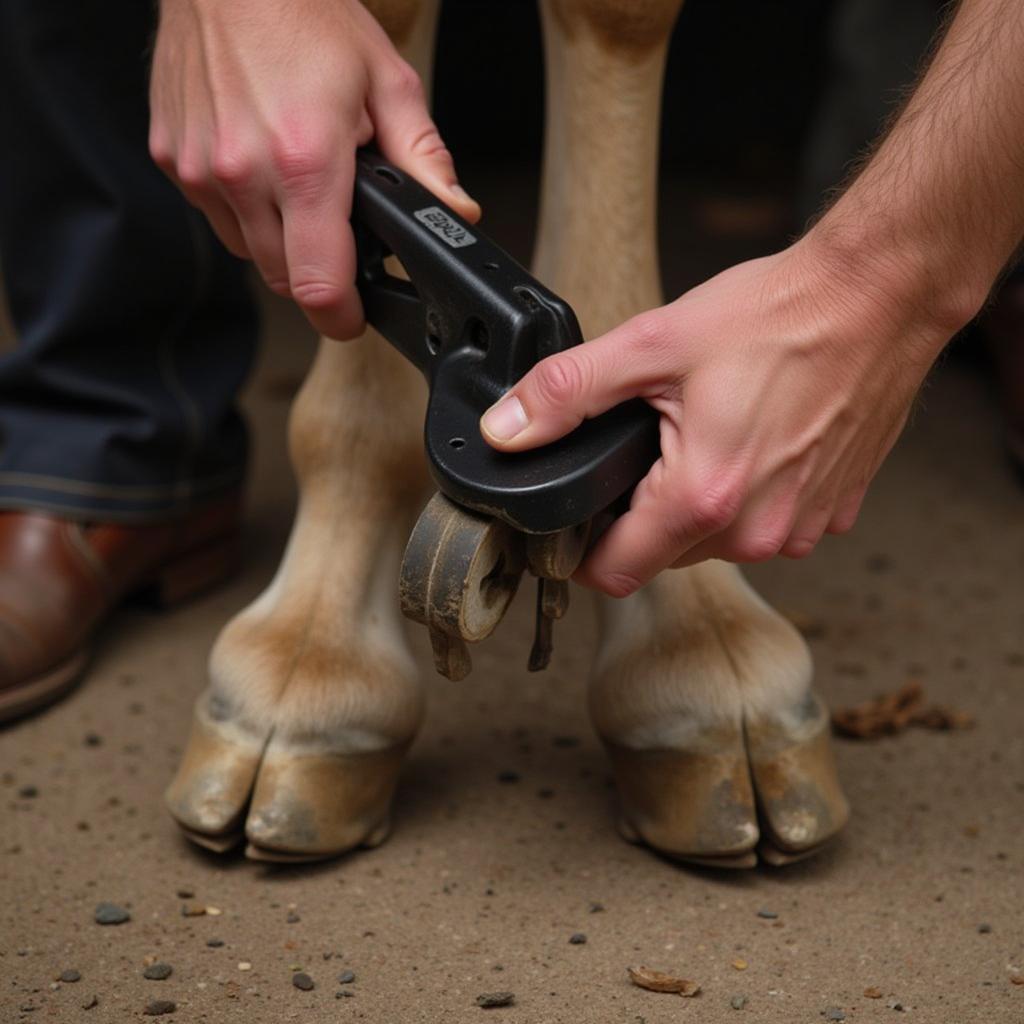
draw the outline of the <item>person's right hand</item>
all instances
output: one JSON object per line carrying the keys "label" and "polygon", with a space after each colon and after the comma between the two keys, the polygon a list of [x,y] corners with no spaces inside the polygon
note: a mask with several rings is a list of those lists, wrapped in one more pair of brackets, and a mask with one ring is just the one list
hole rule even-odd
{"label": "person's right hand", "polygon": [[364,317],[354,282],[356,259],[350,220],[356,148],[374,139],[383,156],[421,182],[470,222],[479,218],[479,206],[459,187],[451,158],[428,112],[419,76],[397,53],[381,27],[360,3],[351,0],[163,0],[152,68],[150,150],[155,161],[206,216],[227,248],[239,257],[253,259],[273,292],[294,298],[320,333],[339,339],[359,335]]}

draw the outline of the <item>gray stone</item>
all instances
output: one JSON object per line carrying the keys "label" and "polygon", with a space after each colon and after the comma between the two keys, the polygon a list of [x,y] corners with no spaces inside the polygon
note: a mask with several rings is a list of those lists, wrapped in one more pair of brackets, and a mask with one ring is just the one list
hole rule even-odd
{"label": "gray stone", "polygon": [[175,1013],[177,1007],[175,1002],[170,1000],[153,1000],[146,1005],[143,1014],[149,1016],[157,1016]]}
{"label": "gray stone", "polygon": [[94,919],[98,924],[105,925],[116,925],[124,923],[131,919],[130,913],[124,908],[118,905],[108,902],[102,902],[97,905],[94,914]]}

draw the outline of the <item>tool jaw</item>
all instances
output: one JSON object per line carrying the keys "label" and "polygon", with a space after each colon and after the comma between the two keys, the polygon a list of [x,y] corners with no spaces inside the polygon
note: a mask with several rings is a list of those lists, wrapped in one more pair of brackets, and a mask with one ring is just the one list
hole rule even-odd
{"label": "tool jaw", "polygon": [[[582,333],[572,308],[528,273],[513,258],[416,182],[370,150],[358,153],[353,222],[359,257],[357,281],[368,322],[423,373],[430,390],[424,428],[424,444],[430,471],[441,493],[431,500],[414,529],[404,559],[400,584],[403,611],[429,627],[438,671],[460,679],[471,668],[466,644],[486,637],[501,620],[527,568],[538,580],[536,635],[528,666],[535,671],[550,660],[552,623],[568,608],[568,579],[583,557],[592,519],[606,512],[631,491],[659,454],[657,416],[645,402],[633,400],[585,422],[565,438],[532,451],[501,453],[485,443],[478,425],[483,412],[542,359],[582,343]],[[384,261],[393,254],[400,262],[409,280],[390,275]]]}

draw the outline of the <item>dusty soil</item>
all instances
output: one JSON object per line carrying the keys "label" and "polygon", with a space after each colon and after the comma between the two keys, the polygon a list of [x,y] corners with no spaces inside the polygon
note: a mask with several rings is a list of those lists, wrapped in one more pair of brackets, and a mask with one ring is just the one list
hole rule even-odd
{"label": "dusty soil", "polygon": [[[951,1024],[1024,1020],[1024,902],[1024,491],[1003,463],[991,398],[974,371],[952,364],[940,371],[915,422],[883,472],[854,534],[828,542],[807,562],[769,564],[751,573],[763,593],[809,628],[821,692],[832,705],[853,704],[917,678],[933,700],[969,711],[978,721],[970,732],[911,731],[872,742],[836,740],[841,773],[855,812],[843,838],[816,860],[784,869],[725,874],[679,867],[617,837],[607,764],[585,718],[583,692],[594,631],[585,595],[576,592],[569,622],[558,629],[554,664],[545,675],[526,674],[530,601],[521,599],[495,638],[475,653],[476,671],[460,685],[433,677],[423,637],[414,636],[430,691],[429,723],[411,755],[397,805],[394,835],[384,847],[320,866],[281,869],[202,853],[180,838],[160,799],[179,756],[209,647],[223,621],[264,587],[279,558],[294,503],[282,440],[287,401],[312,349],[307,334],[276,306],[268,348],[247,400],[257,434],[245,570],[230,586],[168,615],[127,607],[104,633],[87,680],[66,702],[0,733],[0,1020],[137,1021],[151,1000],[173,1000],[178,1021],[316,1022],[355,1019],[371,1024],[422,1022],[785,1022],[906,1020]],[[640,964],[701,984],[693,999],[631,986],[626,968]],[[127,907],[132,920],[113,927],[93,923],[101,900]],[[479,994],[513,992],[513,1005],[482,1009]],[[174,968],[164,981],[142,977],[153,959]],[[313,980],[309,991],[292,984],[297,967]],[[78,981],[54,982],[67,969],[81,973]],[[184,917],[182,905],[213,911]]]}

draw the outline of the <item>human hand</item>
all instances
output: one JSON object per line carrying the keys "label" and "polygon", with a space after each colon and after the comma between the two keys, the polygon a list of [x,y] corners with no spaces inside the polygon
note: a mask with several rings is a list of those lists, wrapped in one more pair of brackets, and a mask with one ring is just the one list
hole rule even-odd
{"label": "human hand", "polygon": [[842,533],[853,527],[867,486],[902,429],[916,393],[938,351],[959,325],[931,321],[913,301],[873,279],[857,279],[846,266],[830,267],[806,240],[779,254],[734,266],[663,307],[641,314],[595,340],[542,360],[482,417],[484,440],[506,452],[543,446],[571,431],[581,422],[635,396],[647,400],[660,414],[661,457],[634,491],[629,510],[610,527],[576,573],[577,581],[615,596],[627,596],[667,566],[683,567],[710,558],[753,563],[781,554],[797,558],[809,555],[825,532]]}
{"label": "human hand", "polygon": [[427,110],[422,85],[415,71],[400,57],[375,19],[355,0],[163,0],[152,68],[150,152],[156,162],[207,217],[224,245],[237,256],[254,260],[268,286],[276,293],[294,298],[318,331],[335,338],[354,338],[363,328],[363,313],[354,282],[356,259],[350,217],[357,147],[374,139],[383,156],[410,174],[472,222],[479,218],[479,207],[458,185],[452,160]]}

